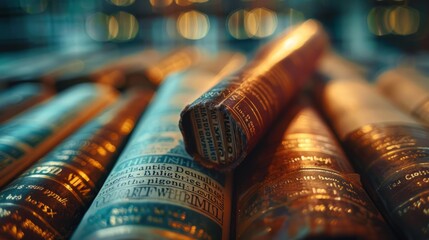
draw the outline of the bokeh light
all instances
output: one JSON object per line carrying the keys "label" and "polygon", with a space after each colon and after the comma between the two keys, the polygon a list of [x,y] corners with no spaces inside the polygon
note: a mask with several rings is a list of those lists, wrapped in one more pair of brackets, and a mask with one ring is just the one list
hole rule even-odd
{"label": "bokeh light", "polygon": [[109,15],[106,14],[101,12],[97,12],[87,17],[85,24],[86,26],[86,31],[89,37],[97,41],[106,41],[112,38],[110,35],[109,30],[109,19],[110,21]]}
{"label": "bokeh light", "polygon": [[246,10],[242,9],[234,12],[228,16],[227,21],[227,26],[228,30],[231,35],[232,36],[237,39],[246,39],[250,37],[245,28],[245,22],[246,16],[250,13]]}
{"label": "bokeh light", "polygon": [[45,11],[47,7],[47,0],[20,0],[20,5],[22,9],[26,12],[30,14],[34,14],[41,13]]}
{"label": "bokeh light", "polygon": [[113,39],[117,37],[119,32],[119,25],[117,20],[116,17],[110,15],[108,23],[109,39]]}
{"label": "bokeh light", "polygon": [[192,11],[185,12],[179,15],[176,26],[178,31],[181,36],[187,39],[195,40],[200,39],[206,36],[210,28],[210,24],[209,19],[207,15],[195,10],[190,10]]}
{"label": "bokeh light", "polygon": [[393,6],[389,7],[376,7],[371,10],[368,15],[367,20],[368,24],[368,28],[374,35],[381,36],[388,34],[405,35],[409,35],[417,32],[419,27],[420,22],[420,18],[418,10],[405,6]]}
{"label": "bokeh light", "polygon": [[369,30],[375,35],[380,36],[382,36],[388,34],[392,31],[391,27],[389,23],[389,14],[391,10],[390,8],[384,7],[376,7],[372,9],[371,9],[368,15],[367,20]]}
{"label": "bokeh light", "polygon": [[[118,31],[114,39],[120,41],[125,41],[130,40],[135,38],[138,32],[139,28],[139,24],[137,20],[134,15],[131,14],[126,12],[120,11],[120,12],[112,16],[116,19],[118,27]],[[115,31],[112,31],[112,36],[114,32]],[[114,29],[116,28],[111,28]]]}
{"label": "bokeh light", "polygon": [[125,12],[121,11],[116,14],[110,16],[104,13],[100,12],[95,13],[86,19],[86,31],[89,36],[93,39],[97,41],[107,41],[111,40],[122,41],[127,41],[132,39],[136,37],[139,29],[139,25],[137,20],[132,14]]}
{"label": "bokeh light", "polygon": [[389,24],[392,28],[392,32],[399,35],[407,35],[415,33],[418,29],[419,27],[419,23],[420,19],[418,11],[412,8],[403,6],[398,6],[393,9],[392,10],[389,15]]}
{"label": "bokeh light", "polygon": [[267,37],[273,34],[277,27],[277,16],[275,12],[270,10],[266,8],[255,8],[248,13],[245,17],[245,28],[247,32],[250,36],[258,38],[262,38]]}

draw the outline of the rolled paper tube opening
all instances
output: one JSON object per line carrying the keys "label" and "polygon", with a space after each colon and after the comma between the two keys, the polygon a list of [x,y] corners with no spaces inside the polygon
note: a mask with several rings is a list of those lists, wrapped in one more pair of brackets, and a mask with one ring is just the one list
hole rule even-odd
{"label": "rolled paper tube opening", "polygon": [[[193,126],[193,132],[187,131],[181,131],[184,135],[186,150],[189,152],[202,154],[195,154],[192,156],[204,166],[210,168],[216,168],[218,159],[220,164],[226,165],[230,162],[237,164],[243,159],[235,160],[245,152],[244,146],[246,146],[246,136],[243,131],[227,113],[227,111],[223,109],[216,110],[216,107],[212,106],[207,106],[199,108],[195,108],[191,110],[186,114],[183,114],[181,119],[182,125]],[[204,161],[204,159],[209,159],[212,161]],[[195,144],[198,140],[201,144]],[[237,165],[233,165],[230,167],[234,167]]]}
{"label": "rolled paper tube opening", "polygon": [[317,21],[309,20],[297,26],[262,48],[253,61],[237,74],[226,78],[184,109],[181,114],[180,128],[183,135],[188,153],[201,164],[207,167],[214,168],[222,171],[231,170],[239,164],[252,150],[278,115],[303,86],[309,78],[315,69],[319,59],[328,45],[328,38],[322,27]]}

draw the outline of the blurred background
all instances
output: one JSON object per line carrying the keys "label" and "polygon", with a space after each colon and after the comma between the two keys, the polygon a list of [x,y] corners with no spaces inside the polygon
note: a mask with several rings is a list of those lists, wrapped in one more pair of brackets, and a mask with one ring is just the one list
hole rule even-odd
{"label": "blurred background", "polygon": [[[334,47],[338,52],[351,59],[366,65],[391,65],[401,61],[417,61],[426,68],[424,61],[429,48],[429,1],[384,0],[372,1],[351,0],[345,1],[327,0],[195,0],[61,0],[18,0],[0,2],[0,70],[4,73],[1,79],[11,71],[24,71],[15,66],[29,67],[31,61],[16,61],[31,56],[33,60],[39,56],[54,55],[57,62],[72,55],[95,54],[101,49],[131,49],[128,47],[154,48],[158,50],[167,50],[184,45],[197,45],[213,51],[221,49],[234,49],[251,53],[266,41],[274,37],[290,26],[309,18],[315,18],[322,22],[329,33]],[[47,61],[41,56],[40,62]]]}

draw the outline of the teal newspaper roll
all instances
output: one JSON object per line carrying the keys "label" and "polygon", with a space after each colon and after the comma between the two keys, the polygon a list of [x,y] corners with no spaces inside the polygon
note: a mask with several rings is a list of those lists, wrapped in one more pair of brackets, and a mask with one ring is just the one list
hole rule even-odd
{"label": "teal newspaper roll", "polygon": [[12,182],[0,192],[0,239],[29,239],[33,240],[42,239],[66,239],[70,236],[94,198],[108,174],[132,129],[149,101],[152,92],[135,91],[128,94],[119,101],[69,137],[61,144]]}
{"label": "teal newspaper roll", "polygon": [[222,173],[207,169],[198,164],[185,151],[182,136],[178,127],[179,115],[182,108],[214,84],[217,80],[216,73],[209,71],[203,71],[201,68],[170,76],[162,86],[148,110],[138,124],[134,133],[103,186],[72,237],[73,240],[94,239],[225,239],[229,236],[231,197],[231,175]]}
{"label": "teal newspaper roll", "polygon": [[58,95],[49,101],[39,105],[14,118],[13,121],[9,121],[0,126],[0,188],[7,183],[15,176],[27,168],[75,130],[102,110],[109,104],[116,99],[116,92],[112,89],[106,86],[91,84],[83,84],[74,87]]}
{"label": "teal newspaper roll", "polygon": [[28,83],[26,84],[21,84],[0,92],[0,123],[5,122],[24,111],[47,99],[53,95],[53,91],[46,87],[40,84]]}

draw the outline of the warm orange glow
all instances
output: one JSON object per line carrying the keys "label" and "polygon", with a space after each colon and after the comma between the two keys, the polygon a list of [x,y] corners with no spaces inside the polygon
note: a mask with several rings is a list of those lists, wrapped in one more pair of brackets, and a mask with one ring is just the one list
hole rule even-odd
{"label": "warm orange glow", "polygon": [[309,20],[301,24],[290,32],[287,36],[284,41],[276,41],[274,45],[269,48],[275,50],[265,53],[271,55],[267,59],[266,64],[261,64],[257,66],[259,67],[254,68],[254,72],[257,73],[262,72],[271,67],[271,66],[279,61],[279,59],[285,58],[286,56],[300,48],[307,43],[307,41],[316,36],[321,30],[319,24],[314,21]]}
{"label": "warm orange glow", "polygon": [[107,142],[104,146],[106,150],[107,149],[109,152],[113,152],[112,153],[116,151],[116,147],[112,144],[110,142],[108,144]]}
{"label": "warm orange glow", "polygon": [[187,39],[197,40],[198,39],[204,38],[207,34],[210,28],[210,24],[209,19],[207,15],[197,11],[193,10],[179,15],[176,26],[177,30],[181,36]]}
{"label": "warm orange glow", "polygon": [[105,156],[107,152],[106,151],[103,147],[98,147],[97,150],[98,154],[102,155],[100,156]]}
{"label": "warm orange glow", "polygon": [[188,6],[192,4],[192,2],[188,0],[175,0],[175,3],[180,6]]}
{"label": "warm orange glow", "polygon": [[397,6],[399,7],[396,7],[390,12],[389,17],[389,25],[391,26],[393,33],[400,35],[407,35],[412,34],[418,31],[420,18],[419,16],[419,12],[417,10],[410,7],[401,6]]}
{"label": "warm orange glow", "polygon": [[112,39],[117,37],[119,30],[119,25],[117,20],[114,16],[110,16],[109,19],[108,23],[109,39]]}
{"label": "warm orange glow", "polygon": [[154,7],[166,7],[172,4],[173,0],[150,0],[150,4]]}
{"label": "warm orange glow", "polygon": [[131,132],[131,129],[132,131],[134,125],[134,121],[130,120],[132,119],[128,119],[121,125],[120,130],[123,133],[127,133]]}

